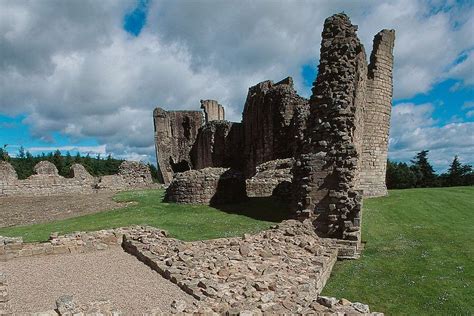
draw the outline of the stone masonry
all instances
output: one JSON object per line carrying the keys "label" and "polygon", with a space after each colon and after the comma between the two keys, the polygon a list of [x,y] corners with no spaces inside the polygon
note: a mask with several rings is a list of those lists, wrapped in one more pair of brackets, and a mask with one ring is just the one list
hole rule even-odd
{"label": "stone masonry", "polygon": [[191,170],[181,173],[176,174],[174,179],[166,190],[165,201],[169,202],[201,204],[208,204],[212,205],[236,202],[241,201],[246,198],[245,185],[245,181],[243,175],[239,172],[231,169],[221,168],[206,168],[198,170]]}
{"label": "stone masonry", "polygon": [[[171,303],[171,313],[178,313],[182,315],[260,315],[264,313],[277,314],[354,315],[383,315],[379,313],[371,313],[368,306],[361,303],[319,295],[329,277],[337,257],[341,256],[341,250],[333,240],[319,238],[311,228],[313,224],[308,220],[304,221],[288,220],[265,231],[252,235],[246,234],[241,237],[225,238],[192,242],[185,242],[168,237],[167,232],[157,228],[137,226],[119,228],[94,232],[79,232],[63,235],[52,233],[48,242],[40,243],[25,243],[19,238],[0,237],[0,260],[15,260],[21,257],[59,255],[74,253],[102,251],[119,246],[146,264],[152,269],[193,297],[192,303],[177,300]],[[118,315],[123,314],[107,301],[90,302],[85,304],[79,304],[70,293],[65,293],[56,301],[57,309],[41,313],[41,315]],[[10,313],[8,306],[9,296],[7,290],[6,276],[0,270],[0,310],[5,314]],[[164,315],[159,311],[145,315]]]}
{"label": "stone masonry", "polygon": [[[256,185],[264,182],[265,174],[256,167],[278,159],[294,158],[295,163],[291,171],[291,194],[285,194],[290,199],[295,216],[303,218],[311,218],[318,234],[325,237],[344,240],[356,247],[356,255],[360,247],[362,196],[378,196],[387,194],[385,180],[389,125],[392,99],[392,75],[395,32],[391,30],[383,30],[375,36],[369,64],[362,44],[357,36],[357,28],[343,12],[327,18],[323,27],[318,75],[313,85],[312,94],[309,101],[299,96],[294,89],[292,78],[287,78],[277,83],[265,81],[250,88],[244,108],[240,132],[233,135],[232,146],[228,146],[230,123],[223,123],[221,128],[207,126],[199,129],[194,146],[193,160],[197,162],[192,168],[219,167],[231,167],[243,173],[247,181],[249,196],[265,196],[278,185],[279,180],[289,182],[283,177],[275,177],[268,187]],[[221,157],[231,157],[242,164],[234,164]],[[235,147],[240,149],[230,153]],[[180,191],[174,185],[173,190]]]}
{"label": "stone masonry", "polygon": [[39,196],[69,194],[73,193],[78,194],[87,194],[95,192],[98,190],[109,190],[114,191],[118,190],[148,187],[153,184],[149,167],[141,163],[125,161],[119,166],[119,173],[115,175],[96,177],[91,176],[82,165],[78,164],[71,166],[69,178],[60,176],[55,165],[47,161],[40,161],[34,168],[35,174],[24,180],[19,180],[14,169],[8,162],[0,161],[0,197],[5,196]]}
{"label": "stone masonry", "polygon": [[357,27],[351,24],[347,16],[342,13],[326,19],[322,35],[321,56],[318,75],[313,87],[313,94],[310,100],[311,113],[309,117],[304,144],[297,158],[294,170],[294,185],[295,209],[304,216],[314,218],[317,231],[324,236],[354,240],[360,240],[361,192],[357,190],[359,179],[359,161],[363,128],[363,108],[365,104],[365,91],[367,67],[364,49],[356,34]]}
{"label": "stone masonry", "polygon": [[201,109],[203,109],[204,110],[205,120],[206,123],[213,121],[218,121],[225,120],[225,118],[224,107],[216,101],[214,100],[202,100],[200,101],[201,105]]}
{"label": "stone masonry", "polygon": [[[304,217],[312,217],[318,235],[357,242],[356,247],[360,247],[360,231],[363,188],[367,189],[367,195],[386,194],[386,190],[378,189],[385,186],[385,167],[381,167],[386,161],[389,121],[392,94],[391,85],[392,51],[395,31],[384,30],[375,36],[374,49],[368,71],[365,51],[356,34],[357,26],[353,25],[345,14],[337,14],[326,19],[322,36],[320,64],[310,101],[310,111],[303,143],[297,156],[293,174],[293,186],[294,208],[296,212]],[[379,176],[377,180],[373,180],[375,175]]]}
{"label": "stone masonry", "polygon": [[280,159],[269,161],[258,166],[256,174],[251,178],[246,180],[247,197],[283,196],[285,189],[289,194],[291,190],[292,175],[291,170],[295,161],[291,157],[286,159]]}
{"label": "stone masonry", "polygon": [[162,182],[166,184],[170,183],[175,172],[181,172],[192,169],[190,151],[196,139],[198,130],[203,124],[204,120],[201,111],[167,111],[160,108],[155,108],[153,115],[154,119],[155,141],[156,153],[158,168],[158,175]]}
{"label": "stone masonry", "polygon": [[364,128],[361,177],[360,189],[364,191],[364,196],[382,196],[387,194],[387,190],[385,180],[387,155],[392,99],[392,79],[393,51],[395,36],[394,30],[383,30],[377,34],[374,38],[373,50],[370,57],[370,63],[368,67],[367,96],[367,100],[364,117]]}

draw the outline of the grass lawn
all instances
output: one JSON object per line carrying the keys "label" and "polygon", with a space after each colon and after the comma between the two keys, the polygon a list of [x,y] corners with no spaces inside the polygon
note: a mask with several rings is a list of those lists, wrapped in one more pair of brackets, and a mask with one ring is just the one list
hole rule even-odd
{"label": "grass lawn", "polygon": [[120,202],[136,201],[137,204],[113,210],[54,222],[14,227],[0,228],[0,236],[22,236],[25,242],[46,241],[51,232],[67,233],[77,231],[90,231],[134,225],[150,225],[167,230],[173,237],[188,241],[192,240],[209,239],[223,237],[240,236],[246,233],[251,233],[267,229],[272,225],[288,217],[288,210],[282,203],[270,198],[252,198],[242,203],[223,206],[218,209],[201,205],[184,205],[161,202],[164,195],[164,190],[148,190],[142,191],[120,192],[113,199]]}
{"label": "grass lawn", "polygon": [[363,227],[363,240],[367,242],[361,259],[356,261],[345,261],[337,263],[331,277],[322,294],[356,300],[369,304],[374,311],[382,311],[389,315],[474,315],[474,187],[458,187],[456,188],[441,188],[398,190],[391,191],[387,197],[364,200]]}
{"label": "grass lawn", "polygon": [[[323,294],[368,303],[374,311],[380,311],[390,315],[473,315],[474,309],[474,187],[395,190],[387,197],[364,200],[363,240],[367,242],[361,260],[338,262]],[[118,193],[116,201],[134,201],[138,203],[121,209],[50,223],[19,227],[0,228],[0,235],[24,237],[25,241],[39,241],[47,239],[51,231],[66,232],[103,229],[138,224],[152,225],[168,230],[172,236],[185,240],[194,240],[241,235],[246,232],[254,232],[265,229],[287,217],[286,208],[277,201],[267,198],[250,199],[245,202],[218,209],[205,206],[193,206],[162,203],[163,190]]]}

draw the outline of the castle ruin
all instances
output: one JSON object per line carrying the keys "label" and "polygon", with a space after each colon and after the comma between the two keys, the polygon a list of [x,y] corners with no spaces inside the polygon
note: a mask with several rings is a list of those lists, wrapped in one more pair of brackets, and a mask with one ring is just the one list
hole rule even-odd
{"label": "castle ruin", "polygon": [[[285,182],[286,197],[297,218],[311,218],[319,235],[359,243],[360,235],[362,197],[382,196],[387,194],[385,179],[389,128],[392,100],[392,85],[393,51],[395,36],[394,30],[381,30],[374,38],[370,62],[367,61],[365,50],[356,33],[358,29],[343,12],[326,19],[323,30],[318,74],[313,84],[312,94],[309,100],[298,95],[294,88],[292,78],[288,77],[279,82],[265,81],[250,87],[244,107],[242,122],[238,123],[225,121],[223,107],[215,101],[200,101],[205,115],[200,111],[168,111],[158,108],[154,110],[155,142],[160,176],[165,184],[172,183],[174,173],[185,172],[179,176],[180,186],[171,184],[166,195],[173,201],[192,203],[192,192],[197,192],[193,186],[194,175],[186,170],[199,169],[228,168],[243,174],[243,181],[247,181],[247,196],[257,196],[268,195],[281,190],[281,183]],[[181,201],[177,196],[185,196],[188,192],[188,199]],[[204,199],[200,196],[200,200],[212,201],[212,196]]]}

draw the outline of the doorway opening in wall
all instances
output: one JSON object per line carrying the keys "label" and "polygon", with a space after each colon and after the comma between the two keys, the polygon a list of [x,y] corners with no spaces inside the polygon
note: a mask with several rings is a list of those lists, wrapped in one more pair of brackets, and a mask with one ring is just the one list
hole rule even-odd
{"label": "doorway opening in wall", "polygon": [[175,163],[171,156],[169,159],[170,165],[174,173],[182,172],[187,171],[191,169],[190,164],[188,161],[184,160],[178,161],[180,162]]}

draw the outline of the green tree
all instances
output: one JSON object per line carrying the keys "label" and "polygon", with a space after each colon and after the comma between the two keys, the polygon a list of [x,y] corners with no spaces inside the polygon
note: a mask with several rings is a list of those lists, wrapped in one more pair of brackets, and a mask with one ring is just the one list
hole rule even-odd
{"label": "green tree", "polygon": [[386,184],[388,189],[402,189],[415,187],[417,177],[411,168],[405,163],[401,162],[399,163],[388,160],[387,163]]}
{"label": "green tree", "polygon": [[413,160],[411,161],[413,165],[412,164],[411,170],[415,173],[417,178],[416,183],[416,187],[431,187],[436,185],[437,176],[434,171],[433,167],[431,165],[428,160],[428,156],[429,150],[422,150],[421,152],[417,153]]}
{"label": "green tree", "polygon": [[65,176],[64,172],[63,174],[65,164],[64,163],[64,159],[59,150],[56,150],[52,155],[51,160],[50,160],[56,167],[61,175]]}
{"label": "green tree", "polygon": [[23,146],[22,145],[19,149],[18,158],[21,158],[22,159],[26,157],[25,150]]}

